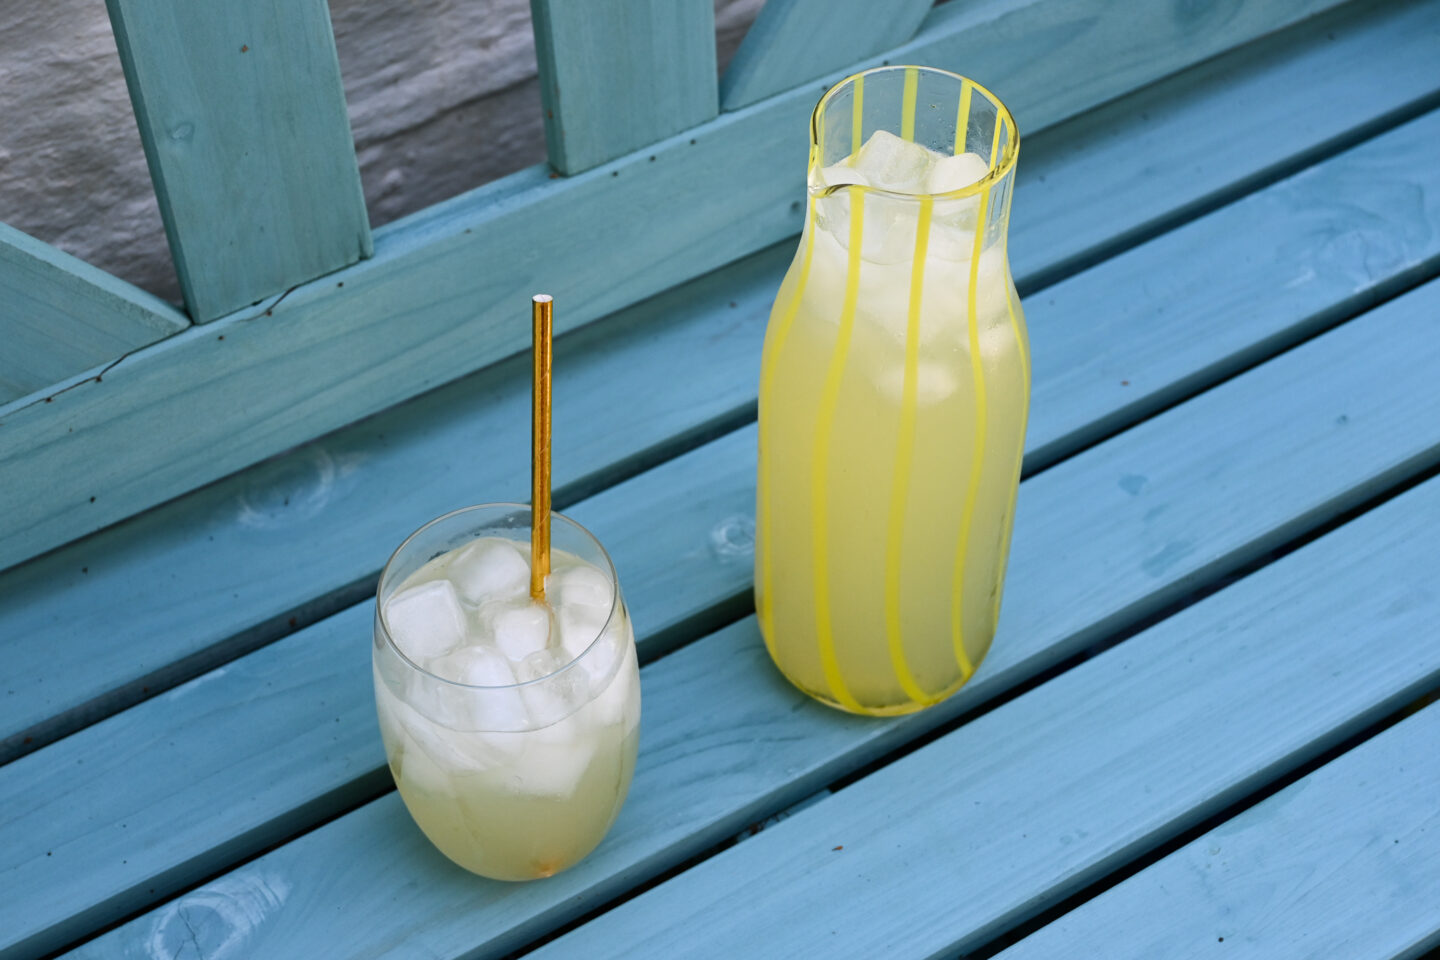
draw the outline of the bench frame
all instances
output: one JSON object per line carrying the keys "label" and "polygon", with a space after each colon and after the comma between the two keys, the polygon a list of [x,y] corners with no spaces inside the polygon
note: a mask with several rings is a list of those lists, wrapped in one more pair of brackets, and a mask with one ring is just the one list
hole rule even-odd
{"label": "bench frame", "polygon": [[[770,0],[727,73],[727,112],[719,112],[710,0],[534,0],[552,162],[504,178],[382,228],[370,238],[324,1],[179,5],[162,0],[108,0],[172,251],[186,291],[188,315],[12,229],[0,230],[0,303],[43,306],[0,309],[0,337],[41,326],[86,364],[98,355],[72,346],[129,317],[130,344],[0,407],[0,569],[12,565],[513,354],[525,345],[524,300],[541,288],[556,295],[558,332],[575,328],[797,233],[807,114],[819,95],[846,72],[883,62],[922,62],[954,67],[998,89],[1029,134],[1264,33],[1336,5],[1337,0],[1282,0],[1182,22],[1160,4],[1132,10],[1103,0],[958,0],[927,12],[928,3],[899,2],[889,31],[806,0]],[[31,367],[56,369],[37,347]],[[794,86],[796,63],[816,78]],[[1089,73],[1072,65],[1103,62],[1108,69]],[[591,82],[563,84],[570,73]]]}

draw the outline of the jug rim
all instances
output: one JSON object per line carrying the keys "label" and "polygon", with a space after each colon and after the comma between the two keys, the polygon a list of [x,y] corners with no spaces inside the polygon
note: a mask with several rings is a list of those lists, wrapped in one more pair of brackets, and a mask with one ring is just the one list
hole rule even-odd
{"label": "jug rim", "polygon": [[875,67],[849,75],[833,85],[823,94],[812,111],[809,124],[810,156],[806,173],[815,174],[821,167],[819,121],[828,103],[843,89],[853,85],[856,80],[877,74],[913,70],[948,77],[970,85],[995,107],[998,121],[1009,125],[1012,134],[1007,140],[998,162],[991,167],[985,176],[959,189],[942,193],[917,193],[894,190],[863,184],[840,184],[807,188],[814,197],[826,197],[843,190],[859,190],[861,194],[918,201],[926,196],[940,201],[965,199],[985,192],[1011,174],[1017,162],[1020,142],[1020,131],[1009,108],[985,86],[970,78],[942,68],[915,64],[900,64]]}

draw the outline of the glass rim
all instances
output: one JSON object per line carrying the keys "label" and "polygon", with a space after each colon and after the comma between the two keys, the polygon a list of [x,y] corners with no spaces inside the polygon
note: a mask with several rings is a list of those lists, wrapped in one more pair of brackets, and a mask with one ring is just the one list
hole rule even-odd
{"label": "glass rim", "polygon": [[1009,108],[985,86],[963,75],[941,68],[915,64],[902,64],[873,67],[847,76],[830,87],[821,97],[812,110],[809,129],[810,143],[810,159],[807,165],[807,174],[816,172],[824,158],[819,155],[819,122],[829,101],[843,89],[853,85],[856,80],[877,74],[911,70],[947,77],[972,86],[996,109],[998,121],[1009,124],[1013,134],[1003,148],[999,162],[982,178],[956,190],[935,194],[909,193],[861,184],[838,184],[809,190],[815,197],[826,197],[843,190],[859,191],[861,196],[873,194],[882,197],[915,201],[928,197],[938,201],[960,200],[984,193],[1011,174],[1017,162],[1020,142],[1020,131]]}
{"label": "glass rim", "polygon": [[404,539],[390,555],[382,569],[376,587],[376,622],[388,648],[409,668],[451,687],[476,690],[512,690],[547,682],[563,674],[581,662],[607,633],[620,605],[620,591],[617,574],[611,557],[595,535],[577,521],[554,510],[550,512],[552,522],[557,519],[577,530],[595,546],[605,564],[603,572],[608,573],[611,587],[610,607],[603,625],[580,653],[552,672],[529,680],[499,685],[470,684],[449,679],[424,668],[408,656],[395,641],[385,617],[384,605],[380,598],[392,566],[405,549],[421,534],[444,521],[463,514],[495,508],[508,508],[512,512],[523,511],[529,514],[532,509],[529,503],[499,501],[471,505],[453,510],[434,518],[422,525]]}

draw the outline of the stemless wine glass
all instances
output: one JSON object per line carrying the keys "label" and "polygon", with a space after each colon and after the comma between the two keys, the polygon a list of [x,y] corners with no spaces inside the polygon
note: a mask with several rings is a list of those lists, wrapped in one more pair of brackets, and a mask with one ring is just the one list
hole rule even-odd
{"label": "stemless wine glass", "polygon": [[467,870],[502,881],[547,877],[578,862],[604,838],[627,794],[637,756],[640,694],[632,626],[611,561],[599,542],[581,525],[552,513],[552,567],[543,604],[531,601],[528,594],[530,509],[524,504],[492,503],[461,509],[429,522],[404,541],[388,561],[380,577],[374,626],[373,667],[379,725],[392,774],[412,818],[440,851]]}

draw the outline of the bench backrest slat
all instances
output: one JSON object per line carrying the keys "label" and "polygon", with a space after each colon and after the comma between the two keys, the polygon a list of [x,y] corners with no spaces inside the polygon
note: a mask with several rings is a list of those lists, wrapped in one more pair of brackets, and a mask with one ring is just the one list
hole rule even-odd
{"label": "bench backrest slat", "polygon": [[718,108],[713,0],[531,0],[550,163],[565,175],[588,169],[715,118]]}
{"label": "bench backrest slat", "polygon": [[899,45],[911,38],[932,6],[934,0],[890,0],[878,3],[873,0],[767,0],[722,77],[720,87],[722,109],[732,110],[825,75]]}
{"label": "bench backrest slat", "polygon": [[203,3],[166,0],[106,0],[180,284],[194,320],[203,323],[370,255],[372,244],[329,16],[324,0],[207,0]]}

